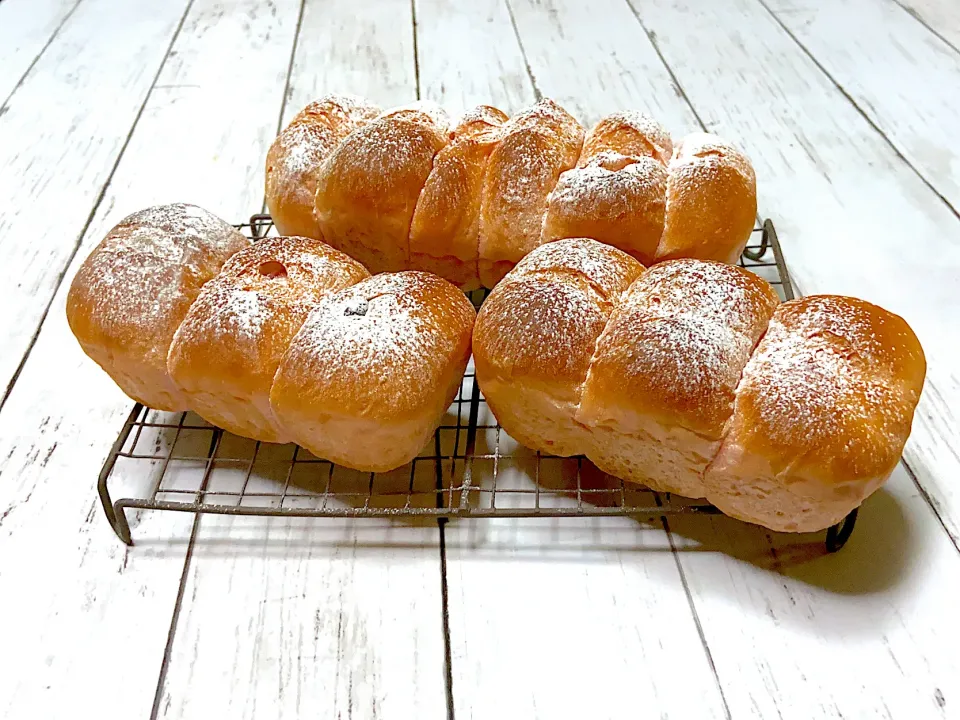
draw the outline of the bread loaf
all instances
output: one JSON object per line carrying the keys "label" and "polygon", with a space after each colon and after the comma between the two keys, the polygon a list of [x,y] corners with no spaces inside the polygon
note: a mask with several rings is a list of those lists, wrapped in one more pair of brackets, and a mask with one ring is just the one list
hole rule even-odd
{"label": "bread loaf", "polygon": [[410,271],[378,275],[331,295],[321,303],[300,329],[281,363],[271,391],[271,405],[286,435],[315,454],[356,470],[387,471],[412,460],[428,440],[456,394],[470,354],[470,339],[476,313],[462,292],[441,278],[427,273]]}
{"label": "bread loaf", "polygon": [[782,304],[773,316],[768,331],[745,368],[737,392],[733,415],[722,443],[705,476],[708,499],[727,514],[780,531],[815,531],[838,522],[889,478],[899,459],[909,432],[925,375],[925,357],[916,336],[902,318],[864,301],[840,296],[811,296]]}
{"label": "bread loaf", "polygon": [[322,166],[319,172],[315,202],[315,218],[325,241],[357,259],[372,272],[398,271],[410,267],[409,233],[416,205],[431,170],[434,158],[448,141],[448,119],[441,109],[425,104],[418,104],[388,111],[348,135]]}
{"label": "bread loaf", "polygon": [[585,452],[582,426],[575,420],[582,388],[595,345],[619,296],[644,269],[633,258],[610,246],[587,239],[566,239],[544,245],[531,252],[499,283],[481,307],[474,333],[473,347],[477,380],[491,409],[507,432],[528,447],[564,457]]}
{"label": "bread loaf", "polygon": [[126,394],[140,403],[160,410],[177,411],[188,408],[187,399],[169,376],[166,359],[174,334],[204,285],[215,276],[229,257],[248,246],[250,242],[235,229],[212,214],[193,205],[175,204],[147,208],[121,220],[83,262],[72,282],[66,302],[67,320],[85,353],[100,365]]}
{"label": "bread loaf", "polygon": [[664,224],[667,177],[666,162],[669,158],[672,146],[669,136],[663,127],[642,113],[617,113],[602,120],[588,133],[576,168],[564,172],[549,197],[542,233],[543,242],[569,237],[589,237],[621,249],[646,265],[654,263]]}
{"label": "bread loaf", "polygon": [[534,449],[557,455],[584,454],[606,473],[659,490],[708,499],[727,514],[780,531],[815,531],[837,523],[890,476],[907,438],[925,374],[924,352],[904,320],[860,299],[818,295],[780,305],[770,284],[741,268],[718,262],[687,259],[662,262],[646,270],[623,253],[601,243],[583,239],[552,242],[535,249],[504,278],[481,308],[474,335],[477,381],[498,421],[511,436]]}
{"label": "bread loaf", "polygon": [[478,259],[481,191],[489,159],[500,138],[501,128],[508,116],[495,108],[480,106],[463,117],[450,136],[450,141],[436,156],[416,207],[410,230],[410,265],[412,269],[434,272],[466,290],[479,288]]}
{"label": "bread loaf", "polygon": [[665,228],[657,251],[657,261],[681,258],[691,258],[736,263],[748,240],[756,219],[757,208],[755,172],[748,158],[731,144],[713,135],[702,133],[694,133],[686,137],[677,144],[668,169]]}
{"label": "bread loaf", "polygon": [[231,257],[218,275],[205,285],[176,332],[167,361],[170,376],[185,396],[189,407],[212,423],[233,433],[267,442],[287,442],[291,440],[281,431],[270,407],[270,392],[280,360],[311,310],[326,295],[368,278],[370,274],[357,261],[317,240],[299,237],[273,237],[261,240]]}
{"label": "bread loaf", "polygon": [[646,115],[633,111],[619,112],[602,119],[588,133],[561,107],[547,98],[509,119],[497,109],[482,106],[466,114],[448,135],[448,120],[438,108],[420,103],[387,111],[373,119],[374,107],[354,98],[331,95],[305,108],[274,142],[267,159],[267,203],[281,232],[324,239],[376,272],[412,269],[436,272],[465,290],[494,286],[523,256],[542,243],[570,237],[588,237],[620,248],[643,264],[688,257],[735,263],[752,230],[756,211],[756,179],[748,159],[728,142],[706,133],[691,134],[674,148],[667,130]]}
{"label": "bread loaf", "polygon": [[584,131],[577,121],[556,103],[546,99],[512,117],[504,126],[501,138],[491,155],[482,189],[480,223],[479,264],[480,282],[487,287],[492,287],[525,255],[541,244],[542,225],[548,196],[555,186],[561,173],[575,165],[579,157]]}
{"label": "bread loaf", "polygon": [[720,263],[684,260],[656,264],[640,277],[623,296],[598,340],[575,419],[594,430],[586,455],[600,468],[614,476],[690,497],[704,497],[702,473],[719,446],[725,424],[732,413],[736,384],[779,299],[770,285],[761,278],[738,267]]}
{"label": "bread loaf", "polygon": [[379,114],[379,109],[358,97],[330,94],[304,107],[278,136],[272,144],[267,155],[265,178],[265,198],[268,209],[280,235],[323,239],[314,215],[317,180],[322,163],[351,131],[367,123]]}

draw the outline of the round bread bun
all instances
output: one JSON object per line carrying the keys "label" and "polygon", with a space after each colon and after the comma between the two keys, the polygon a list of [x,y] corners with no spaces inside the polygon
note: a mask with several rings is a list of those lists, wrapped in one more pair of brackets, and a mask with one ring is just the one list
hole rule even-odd
{"label": "round bread bun", "polygon": [[500,137],[500,129],[508,116],[494,107],[481,106],[464,115],[450,135],[450,141],[435,157],[432,168],[417,204],[410,231],[410,265],[412,269],[434,272],[467,291],[480,287],[478,272],[478,255],[481,190],[489,158]]}
{"label": "round bread bun", "polygon": [[429,273],[412,271],[377,275],[323,299],[298,332],[281,362],[271,393],[272,410],[288,436],[314,454],[350,468],[365,471],[390,471],[412,460],[424,446],[457,393],[470,353],[470,339],[476,312],[463,293],[449,282]]}
{"label": "round bread bun", "polygon": [[477,381],[489,406],[506,432],[526,446],[554,455],[569,456],[585,452],[584,429],[575,419],[581,392],[595,345],[621,292],[644,270],[633,258],[610,246],[588,239],[564,239],[538,247],[519,262],[494,289],[481,307],[474,332],[473,345]]}
{"label": "round bread bun", "polygon": [[923,351],[913,331],[902,318],[867,302],[852,298],[826,295],[807,297],[782,304],[777,310],[764,337],[743,372],[732,418],[718,453],[704,475],[708,498],[726,514],[779,531],[806,532],[821,530],[838,522],[888,479],[900,459],[922,388],[926,365]]}
{"label": "round bread bun", "polygon": [[779,301],[774,289],[757,275],[728,264],[690,260],[659,263],[648,270],[625,292],[601,335],[584,385],[576,420],[594,430],[586,454],[599,468],[617,477],[690,497],[703,497],[702,473],[719,446],[725,424],[733,409],[734,393],[742,370]]}
{"label": "round bread bun", "polygon": [[177,412],[187,409],[187,401],[168,374],[166,360],[173,336],[201,289],[233,254],[249,246],[249,240],[228,224],[197,206],[178,203],[147,208],[122,219],[105,237],[82,264],[72,282],[66,302],[67,320],[85,353],[100,365],[128,396],[150,408]]}
{"label": "round bread bun", "polygon": [[583,139],[583,129],[575,119],[553,101],[545,99],[512,117],[504,126],[501,138],[491,154],[482,190],[480,219],[479,272],[481,284],[491,288],[522,258],[541,243],[542,224],[547,204],[547,197],[556,185],[561,173],[573,167],[578,160]]}
{"label": "round bread bun", "polygon": [[193,410],[213,424],[238,435],[268,442],[287,442],[291,439],[280,430],[270,407],[270,392],[280,360],[307,316],[324,296],[370,277],[366,269],[355,260],[320,241],[301,237],[273,237],[261,240],[232,256],[218,275],[205,285],[175,334],[167,362],[169,373]]}
{"label": "round bread bun", "polygon": [[749,159],[733,145],[711,134],[695,133],[685,137],[677,145],[668,168],[665,227],[657,253],[657,261],[682,258],[690,258],[736,263],[751,234],[757,214],[756,176]]}
{"label": "round bread bun", "polygon": [[442,110],[429,104],[422,103],[388,111],[348,135],[329,157],[320,170],[315,201],[315,216],[324,238],[327,242],[363,263],[371,272],[400,271],[410,266],[409,231],[418,199],[432,168],[434,157],[447,144],[449,122]]}
{"label": "round bread bun", "polygon": [[322,163],[349,133],[367,123],[379,114],[379,109],[359,97],[331,94],[311,103],[298,113],[273,142],[267,154],[265,180],[265,197],[267,206],[279,233],[285,236],[300,236],[318,239],[322,238],[314,213],[317,179]]}
{"label": "round bread bun", "polygon": [[613,113],[600,120],[585,136],[578,166],[582,167],[588,165],[591,159],[599,155],[612,152],[628,158],[651,157],[665,167],[672,157],[673,145],[668,131],[658,122],[644,113],[637,111],[625,111]]}
{"label": "round bread bun", "polygon": [[645,266],[654,262],[664,225],[667,171],[658,160],[646,156],[630,158],[608,151],[592,158],[587,165],[564,172],[550,195],[542,232],[543,241],[548,242],[567,237],[589,237],[627,252]]}

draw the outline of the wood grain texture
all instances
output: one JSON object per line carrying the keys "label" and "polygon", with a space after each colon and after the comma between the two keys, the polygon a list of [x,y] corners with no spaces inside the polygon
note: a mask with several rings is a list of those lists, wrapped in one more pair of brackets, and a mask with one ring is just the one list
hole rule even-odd
{"label": "wood grain texture", "polygon": [[[438,530],[435,521],[411,526],[381,521],[288,520],[207,516],[200,523],[169,663],[160,696],[159,717],[190,719],[224,715],[236,718],[354,717],[445,717]],[[321,94],[333,91],[361,94],[386,107],[416,99],[412,14],[409,2],[308,2],[304,8],[284,119]],[[255,473],[250,490],[282,481],[275,471],[281,464],[268,461]],[[261,166],[267,146],[249,147],[246,160],[256,165],[256,182],[251,181],[251,191],[262,191]],[[277,97],[284,84],[276,83],[260,102]],[[289,457],[289,445],[265,450]],[[358,473],[352,480],[365,488],[369,476]]]}
{"label": "wood grain texture", "polygon": [[[954,98],[960,95],[960,55],[889,0],[843,0],[824,4],[811,0],[763,0],[777,19],[816,60],[910,164],[956,211],[960,210],[960,150],[956,145],[956,129],[960,124],[960,111]],[[858,32],[848,31],[855,25]]]}
{"label": "wood grain texture", "polygon": [[480,0],[466,4],[452,0],[415,0],[418,17],[417,33],[419,52],[419,65],[422,96],[440,104],[453,114],[483,104],[499,103],[500,110],[512,114],[535,101],[522,53],[515,37],[509,10],[504,0]]}
{"label": "wood grain texture", "polygon": [[930,30],[952,46],[956,51],[960,52],[960,6],[952,0],[894,0],[902,7]]}
{"label": "wood grain texture", "polygon": [[[133,530],[138,546],[129,550],[116,539],[103,517],[95,491],[96,475],[132,404],[83,353],[68,330],[64,312],[65,291],[77,266],[111,224],[129,211],[153,202],[189,198],[232,218],[259,206],[262,186],[261,158],[275,130],[296,22],[297,2],[266,4],[253,0],[225,3],[196,0],[90,228],[45,321],[34,348],[0,416],[0,590],[4,612],[0,614],[0,632],[6,648],[16,648],[0,682],[0,714],[4,717],[63,717],[67,698],[72,708],[94,708],[101,718],[150,717],[192,522],[188,515],[147,513]],[[155,480],[157,469],[138,463],[119,469],[120,486],[143,490]],[[162,452],[173,439],[162,432],[141,442]],[[255,88],[261,102],[240,110],[236,99]],[[197,437],[185,437],[180,452],[205,451]],[[106,108],[77,108],[70,112],[95,116]],[[182,467],[176,474],[187,476],[198,468]],[[98,78],[105,87],[115,87],[110,77]],[[36,219],[35,211],[32,203],[23,212]],[[46,241],[68,244],[61,235]],[[50,173],[56,165],[48,158],[44,163]],[[135,32],[136,22],[122,32]]]}
{"label": "wood grain texture", "polygon": [[[545,717],[648,717],[724,718],[723,703],[702,644],[663,527],[646,527],[629,518],[466,521],[446,525],[454,708],[459,718]],[[638,106],[631,83],[648,81],[657,58],[635,78],[599,84],[590,79],[613,71],[608,51],[590,56],[601,66],[593,70],[584,66],[571,76],[570,49],[590,40],[585,13],[577,2],[553,2],[546,8],[510,0],[527,55],[544,95],[557,97],[584,121],[598,119],[597,110]],[[467,103],[486,91],[485,102],[515,108],[518,87],[499,83],[501,64],[459,50],[492,44],[502,57],[515,58],[513,29],[508,23],[488,24],[489,6],[458,6],[459,22],[428,34],[420,32],[420,78],[429,100],[451,98],[450,84]],[[521,449],[521,458],[498,465],[501,487],[532,489],[535,459]],[[611,26],[634,18],[621,2],[595,2],[592,12]],[[569,480],[570,462],[544,461],[543,481]],[[435,3],[418,3],[419,27],[433,28]],[[623,64],[650,59],[635,52],[636,42],[617,45]],[[478,439],[478,453],[490,452],[497,438],[488,431]],[[494,468],[489,461],[474,463],[474,477],[489,478]],[[519,99],[521,105],[533,101],[533,89],[528,81]],[[564,29],[563,43],[543,28]],[[501,451],[517,448],[504,434]],[[497,503],[510,505],[510,495],[499,495]],[[481,426],[493,423],[490,415],[479,418]],[[673,107],[673,115],[683,118],[683,108]],[[438,25],[443,25],[444,8],[440,6]]]}
{"label": "wood grain texture", "polygon": [[7,99],[78,4],[79,0],[6,0],[0,4],[0,108]]}
{"label": "wood grain texture", "polygon": [[0,144],[0,193],[7,209],[0,217],[0,256],[13,259],[0,267],[0,285],[6,289],[5,301],[17,310],[0,315],[0,387],[6,389],[30,344],[95,203],[109,177],[186,8],[187,0],[161,0],[146,14],[138,5],[118,0],[90,0],[81,4],[10,100],[0,119],[0,137],[15,139]]}

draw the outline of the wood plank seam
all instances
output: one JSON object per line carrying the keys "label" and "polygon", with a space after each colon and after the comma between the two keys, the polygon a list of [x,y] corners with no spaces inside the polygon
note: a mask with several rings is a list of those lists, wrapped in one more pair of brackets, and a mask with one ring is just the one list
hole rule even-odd
{"label": "wood plank seam", "polygon": [[0,105],[0,117],[4,114],[13,96],[22,85],[37,63],[59,34],[61,30],[74,13],[83,0],[78,0],[66,14],[28,66],[11,91]]}
{"label": "wood plank seam", "polygon": [[956,218],[960,221],[960,212],[953,205],[901,151],[891,139],[863,109],[855,99],[786,25],[779,17],[767,4],[764,0],[756,0],[787,35],[828,79],[833,85],[879,135],[893,151],[900,160],[917,175],[920,180],[945,204]]}
{"label": "wood plank seam", "polygon": [[521,54],[536,100],[539,101],[544,97],[537,84],[536,79],[533,73],[521,38],[512,7],[509,0],[504,1]]}
{"label": "wood plank seam", "polygon": [[449,601],[445,534],[446,518],[437,519],[439,533],[440,577],[441,583],[441,606],[444,659],[444,667],[447,713],[448,720],[455,720],[455,709],[453,683],[452,658],[452,646],[450,632]]}
{"label": "wood plank seam", "polygon": [[960,49],[946,38],[943,34],[938,31],[928,23],[918,11],[911,7],[903,4],[900,0],[891,0],[898,6],[920,24],[955,52],[960,54]]}
{"label": "wood plank seam", "polygon": [[419,61],[418,32],[418,28],[416,6],[416,0],[410,0],[412,23],[412,29],[414,72],[416,99],[421,101],[421,87]]}
{"label": "wood plank seam", "polygon": [[[286,80],[284,90],[281,101],[281,106],[278,119],[277,130],[277,135],[279,135],[284,126],[286,112],[290,91],[290,84],[301,30],[305,7],[306,0],[300,0],[298,16],[286,76]],[[268,213],[265,196],[261,205],[260,213]],[[233,222],[236,220],[230,217],[229,221]]]}
{"label": "wood plank seam", "polygon": [[159,715],[161,700],[172,655],[177,628],[183,604],[187,580],[190,570],[199,524],[202,516],[198,514],[194,517],[176,597],[172,613],[158,677],[150,716],[150,720],[156,720]]}
{"label": "wood plank seam", "polygon": [[685,596],[688,602],[698,635],[703,646],[707,661],[715,682],[727,720],[732,720],[732,714],[721,683],[714,659],[707,640],[683,566],[680,559],[679,551],[676,545],[673,534],[669,527],[667,518],[662,517],[661,521],[664,528]]}
{"label": "wood plank seam", "polygon": [[116,171],[147,105],[171,50],[183,26],[194,0],[188,0],[186,7],[173,33],[163,58],[159,64],[149,88],[118,153],[113,164],[81,229],[74,242],[73,246],[57,276],[48,300],[24,352],[0,399],[0,412],[3,409],[35,345],[61,285],[82,244],[84,238],[104,198]]}

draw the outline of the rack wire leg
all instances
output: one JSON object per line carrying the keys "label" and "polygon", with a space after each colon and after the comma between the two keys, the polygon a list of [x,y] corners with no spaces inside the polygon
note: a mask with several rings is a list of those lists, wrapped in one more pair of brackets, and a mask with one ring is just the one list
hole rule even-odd
{"label": "rack wire leg", "polygon": [[827,552],[834,553],[841,549],[846,543],[853,531],[856,521],[858,513],[858,508],[854,508],[845,518],[835,525],[828,528],[825,541]]}
{"label": "rack wire leg", "polygon": [[134,545],[131,534],[129,523],[126,514],[126,507],[122,505],[118,502],[114,509],[114,516],[111,524],[115,532],[118,536],[126,545],[130,546]]}

